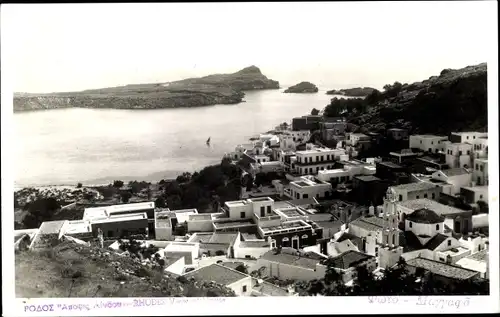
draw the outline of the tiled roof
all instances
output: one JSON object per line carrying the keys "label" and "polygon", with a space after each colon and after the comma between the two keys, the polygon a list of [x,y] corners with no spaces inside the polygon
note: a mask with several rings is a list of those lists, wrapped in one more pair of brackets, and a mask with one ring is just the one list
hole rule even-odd
{"label": "tiled roof", "polygon": [[363,247],[362,246],[362,239],[356,236],[349,233],[343,233],[341,237],[338,238],[336,242],[341,242],[346,240],[350,240],[351,241],[359,248]]}
{"label": "tiled roof", "polygon": [[372,231],[382,230],[384,225],[384,219],[374,216],[362,216],[351,222],[350,225],[355,225],[367,230]]}
{"label": "tiled roof", "polygon": [[223,285],[229,285],[249,276],[249,275],[240,272],[224,266],[217,264],[214,264],[189,272],[183,276],[188,277],[186,278],[192,277],[200,281],[213,281],[216,283]]}
{"label": "tiled roof", "polygon": [[467,256],[467,258],[472,259],[478,261],[488,262],[489,258],[489,250],[485,249],[486,250],[479,251],[471,255]]}
{"label": "tiled roof", "polygon": [[438,215],[433,211],[429,209],[425,208],[423,208],[415,211],[410,214],[406,217],[406,221],[407,220],[419,223],[428,224],[433,224],[440,223],[444,222],[444,217]]}
{"label": "tiled roof", "polygon": [[451,169],[441,170],[446,176],[450,177],[462,175],[471,173],[464,168],[453,168]]}
{"label": "tiled roof", "polygon": [[443,234],[439,233],[438,233],[425,244],[425,248],[429,250],[434,250],[442,244],[445,240],[449,238],[449,237]]}
{"label": "tiled roof", "polygon": [[430,260],[423,258],[415,258],[406,262],[408,266],[418,267],[422,268],[435,274],[454,279],[465,280],[473,277],[479,274],[478,272],[460,267],[436,261]]}
{"label": "tiled roof", "polygon": [[405,190],[409,192],[414,191],[426,190],[437,187],[435,185],[425,182],[417,182],[415,183],[403,184],[401,185],[393,186],[390,188],[397,191],[401,190]]}
{"label": "tiled roof", "polygon": [[412,231],[404,231],[404,241],[401,241],[401,239],[400,239],[400,243],[403,247],[403,251],[405,252],[409,252],[423,249],[423,245],[421,244],[419,240]]}
{"label": "tiled roof", "polygon": [[357,251],[351,250],[349,250],[335,257],[330,260],[333,266],[337,268],[343,269],[347,269],[367,260],[371,258],[373,258],[374,257]]}
{"label": "tiled roof", "polygon": [[313,259],[303,256],[294,255],[282,253],[276,254],[275,250],[270,250],[264,254],[261,258],[272,262],[281,263],[294,266],[301,267],[308,269],[315,269],[317,264],[321,261],[317,259]]}
{"label": "tiled roof", "polygon": [[397,202],[398,205],[414,210],[419,210],[417,209],[425,208],[429,209],[433,211],[437,214],[442,216],[460,214],[460,213],[471,212],[469,211],[460,209],[439,203],[437,201],[425,198],[420,199],[410,200],[401,202]]}

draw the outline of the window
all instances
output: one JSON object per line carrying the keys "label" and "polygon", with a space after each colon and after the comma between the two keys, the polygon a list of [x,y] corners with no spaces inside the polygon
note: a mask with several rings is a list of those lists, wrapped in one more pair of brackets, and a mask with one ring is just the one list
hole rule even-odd
{"label": "window", "polygon": [[448,240],[447,243],[448,246],[451,246],[451,240]]}
{"label": "window", "polygon": [[462,151],[459,151],[459,156],[462,156]]}
{"label": "window", "polygon": [[428,198],[428,194],[424,194],[424,198]]}
{"label": "window", "polygon": [[469,138],[469,136],[466,136],[467,141]]}
{"label": "window", "polygon": [[481,200],[483,197],[482,193],[479,197]]}
{"label": "window", "polygon": [[110,230],[108,231],[108,235],[106,236],[111,237],[113,236],[113,232],[114,231]]}
{"label": "window", "polygon": [[396,238],[395,234],[393,234],[392,239],[392,243],[394,246],[395,242],[395,236]]}
{"label": "window", "polygon": [[420,198],[418,194],[416,197],[416,199],[419,199]]}
{"label": "window", "polygon": [[273,239],[271,241],[271,248],[276,248],[276,241],[277,240]]}
{"label": "window", "polygon": [[483,172],[483,165],[480,166],[480,171]]}
{"label": "window", "polygon": [[470,155],[470,150],[467,150],[467,155]]}
{"label": "window", "polygon": [[479,165],[477,163],[475,166],[476,171],[477,170],[479,170]]}
{"label": "window", "polygon": [[327,155],[327,160],[330,160],[330,155]]}
{"label": "window", "polygon": [[267,206],[267,213],[270,214],[271,212],[271,206]]}
{"label": "window", "polygon": [[244,293],[247,292],[247,287],[245,284],[242,288],[242,292]]}
{"label": "window", "polygon": [[420,140],[420,144],[422,144],[422,140]]}
{"label": "window", "polygon": [[432,199],[435,199],[435,193],[432,193]]}
{"label": "window", "polygon": [[303,194],[303,198],[308,198],[308,194]]}
{"label": "window", "polygon": [[409,225],[409,227],[412,228],[412,222],[410,220]]}
{"label": "window", "polygon": [[245,218],[245,212],[240,212],[240,218]]}
{"label": "window", "polygon": [[436,230],[439,230],[440,228],[439,224],[436,224]]}
{"label": "window", "polygon": [[432,140],[431,142],[432,146],[434,144]]}
{"label": "window", "polygon": [[402,195],[399,195],[399,201],[402,201],[403,199]]}
{"label": "window", "polygon": [[265,208],[266,207],[262,206],[260,208],[260,216],[263,217],[265,216]]}

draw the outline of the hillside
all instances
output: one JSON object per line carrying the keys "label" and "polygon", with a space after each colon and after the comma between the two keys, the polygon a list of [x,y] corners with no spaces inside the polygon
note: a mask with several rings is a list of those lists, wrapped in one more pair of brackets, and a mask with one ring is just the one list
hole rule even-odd
{"label": "hillside", "polygon": [[365,97],[371,94],[376,89],[369,87],[358,87],[356,88],[352,88],[336,90],[330,90],[326,92],[326,94],[331,95],[342,95],[350,97]]}
{"label": "hillside", "polygon": [[15,93],[14,98],[14,112],[30,110],[65,108],[77,107],[86,108],[146,109],[189,107],[194,107],[218,104],[235,104],[243,101],[244,91],[263,89],[279,89],[279,82],[269,79],[261,73],[260,69],[254,66],[250,66],[232,74],[218,74],[197,78],[192,78],[166,83],[144,84],[136,84],[117,87],[71,92],[43,94],[37,94]]}
{"label": "hillside", "polygon": [[357,99],[343,100],[334,97],[329,105],[325,109],[325,116],[336,116],[343,112],[349,122],[361,127],[360,131],[381,131],[387,128],[397,127],[410,129],[410,133],[422,133],[447,134],[451,131],[463,131],[472,130],[487,131],[487,67],[486,62],[478,65],[470,66],[459,69],[445,69],[438,75],[422,81],[409,84],[402,84],[397,82],[392,85],[386,85],[383,92],[375,91],[364,99]]}
{"label": "hillside", "polygon": [[72,242],[63,242],[51,250],[39,251],[24,251],[16,253],[15,264],[16,297],[40,298],[55,297],[206,297],[228,297],[235,296],[233,291],[227,288],[211,282],[199,282],[171,276],[163,276],[158,270],[145,267],[138,262],[129,257],[119,256],[112,251],[79,245]]}
{"label": "hillside", "polygon": [[314,93],[318,92],[318,88],[312,83],[303,81],[286,89],[283,93]]}

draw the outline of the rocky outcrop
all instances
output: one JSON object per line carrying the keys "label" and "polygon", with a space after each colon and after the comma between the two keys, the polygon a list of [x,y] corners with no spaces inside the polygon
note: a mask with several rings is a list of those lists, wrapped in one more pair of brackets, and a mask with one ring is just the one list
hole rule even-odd
{"label": "rocky outcrop", "polygon": [[370,94],[365,100],[367,107],[367,111],[357,114],[348,119],[349,122],[374,130],[381,130],[393,127],[401,127],[409,129],[411,133],[424,133],[447,134],[451,131],[463,131],[472,130],[487,131],[488,120],[487,115],[488,110],[487,99],[487,64],[483,63],[478,65],[470,66],[460,69],[444,69],[439,76],[433,76],[426,80],[409,84],[402,84],[386,85],[384,92]]}
{"label": "rocky outcrop", "polygon": [[331,90],[326,92],[326,94],[331,95],[341,95],[351,97],[365,97],[372,93],[376,89],[369,87],[356,87],[358,88],[354,88],[335,90]]}
{"label": "rocky outcrop", "polygon": [[269,79],[261,73],[260,69],[254,66],[250,66],[232,74],[221,74],[211,75],[199,78],[193,78],[162,84],[141,84],[76,92],[45,94],[14,94],[14,112],[20,111],[50,109],[78,107],[85,108],[147,109],[190,107],[195,107],[219,104],[235,104],[243,101],[244,91],[264,89],[279,89],[279,82]]}
{"label": "rocky outcrop", "polygon": [[304,81],[290,87],[283,92],[286,93],[316,93],[318,92],[318,88],[313,83],[307,82]]}

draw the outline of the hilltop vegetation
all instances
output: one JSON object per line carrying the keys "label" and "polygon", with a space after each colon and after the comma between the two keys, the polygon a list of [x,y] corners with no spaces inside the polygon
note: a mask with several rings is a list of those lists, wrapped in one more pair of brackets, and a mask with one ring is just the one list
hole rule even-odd
{"label": "hilltop vegetation", "polygon": [[324,111],[324,115],[328,117],[345,116],[349,122],[361,127],[360,131],[382,131],[391,127],[408,128],[412,134],[421,133],[447,134],[451,131],[461,131],[470,130],[487,131],[487,63],[477,65],[455,70],[449,69],[443,70],[439,76],[433,76],[426,80],[409,84],[402,84],[398,82],[384,86],[384,91],[380,92],[375,90],[365,98],[343,99],[333,98]]}
{"label": "hilltop vegetation", "polygon": [[231,74],[218,74],[197,78],[192,78],[166,83],[144,84],[135,84],[117,87],[71,92],[43,94],[29,94],[23,93],[14,95],[14,111],[79,107],[85,108],[147,109],[187,107],[194,107],[218,104],[233,104],[241,102],[244,96],[244,91],[263,89],[279,89],[279,82],[269,79],[261,73],[260,69],[255,66],[251,66]]}
{"label": "hilltop vegetation", "polygon": [[226,287],[212,282],[199,282],[189,279],[181,278],[168,274],[164,274],[162,266],[143,265],[139,259],[126,256],[120,256],[109,250],[101,249],[94,246],[89,247],[76,244],[72,242],[64,242],[51,249],[40,251],[22,251],[16,253],[15,261],[16,297],[40,298],[57,297],[216,297],[230,297],[235,296],[234,292]]}
{"label": "hilltop vegetation", "polygon": [[335,90],[331,90],[326,92],[326,94],[331,95],[342,95],[350,97],[365,97],[369,95],[375,91],[376,89],[369,87],[356,87],[358,88],[354,88]]}

